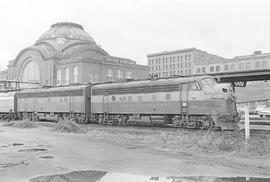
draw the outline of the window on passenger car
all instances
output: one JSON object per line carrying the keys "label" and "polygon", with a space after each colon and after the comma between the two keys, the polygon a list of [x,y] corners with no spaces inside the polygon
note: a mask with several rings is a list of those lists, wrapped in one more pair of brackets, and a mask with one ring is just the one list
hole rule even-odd
{"label": "window on passenger car", "polygon": [[116,97],[115,96],[111,96],[111,100],[114,101],[116,100]]}

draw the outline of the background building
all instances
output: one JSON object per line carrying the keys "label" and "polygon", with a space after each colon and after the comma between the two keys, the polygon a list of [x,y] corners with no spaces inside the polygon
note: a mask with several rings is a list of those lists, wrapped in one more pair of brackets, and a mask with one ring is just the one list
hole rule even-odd
{"label": "background building", "polygon": [[151,74],[155,74],[159,77],[168,77],[174,75],[179,75],[202,74],[206,73],[229,72],[260,69],[270,69],[270,53],[263,53],[260,51],[255,51],[252,55],[238,56],[231,59],[226,59],[219,56],[213,55],[195,48],[186,49],[171,51],[166,51],[147,55],[148,62],[148,66]]}
{"label": "background building", "polygon": [[208,60],[203,63],[199,65],[196,65],[196,73],[201,73],[201,70],[204,69],[206,70],[206,73],[228,72],[241,71],[249,70],[268,69],[270,68],[270,53],[263,53],[260,51],[255,51],[253,54],[249,55],[241,56],[237,56],[231,59],[224,59],[221,61],[210,61]]}
{"label": "background building", "polygon": [[8,71],[6,70],[2,70],[4,71],[0,71],[0,80],[7,80],[8,78]]}
{"label": "background building", "polygon": [[147,78],[149,72],[147,66],[137,65],[135,61],[128,59],[110,56],[105,50],[98,46],[91,36],[85,31],[81,25],[75,23],[65,22],[53,24],[49,30],[39,37],[35,44],[20,51],[16,58],[8,63],[8,79],[32,82],[38,82],[42,85],[63,85],[73,83],[106,82],[104,81],[115,81],[127,78],[131,78],[138,79]]}
{"label": "background building", "polygon": [[[147,56],[148,61],[148,65],[150,72],[150,74],[155,74],[159,77],[168,77],[174,75],[189,75],[197,73],[196,72],[196,68],[200,65],[204,65],[208,61],[207,65],[213,62],[221,62],[225,59],[224,58],[214,55],[208,53],[195,48],[187,48],[189,49],[185,49],[170,51],[166,51],[157,53],[149,54]],[[201,69],[202,74],[207,72],[206,67]]]}

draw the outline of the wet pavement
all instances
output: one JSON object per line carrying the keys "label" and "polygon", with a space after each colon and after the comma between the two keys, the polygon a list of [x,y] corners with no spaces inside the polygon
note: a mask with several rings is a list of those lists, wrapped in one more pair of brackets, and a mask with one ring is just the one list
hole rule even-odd
{"label": "wet pavement", "polygon": [[270,182],[270,178],[265,178],[245,176],[239,177],[240,176],[234,177],[228,177],[206,176],[172,176],[168,177],[148,176],[134,175],[122,173],[116,173],[112,172],[100,171],[89,170],[87,171],[74,171],[67,173],[42,176],[37,177],[30,179],[30,182],[87,182]]}
{"label": "wet pavement", "polygon": [[101,140],[94,139],[84,134],[71,134],[52,132],[47,128],[43,127],[25,130],[14,128],[0,126],[0,129],[5,132],[0,132],[0,182],[23,182],[27,181],[36,182],[82,182],[86,181],[113,182],[189,182],[215,182],[252,181],[260,182],[264,181],[269,182],[270,174],[269,159],[250,159],[226,158],[222,156],[199,156],[184,152],[162,151],[151,149],[116,144]]}

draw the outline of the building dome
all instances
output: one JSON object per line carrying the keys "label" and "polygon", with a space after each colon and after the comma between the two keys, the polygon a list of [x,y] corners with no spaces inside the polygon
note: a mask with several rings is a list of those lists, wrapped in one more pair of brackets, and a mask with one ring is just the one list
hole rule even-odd
{"label": "building dome", "polygon": [[91,43],[94,44],[96,44],[92,37],[86,32],[84,30],[83,26],[76,23],[68,22],[62,22],[58,23],[52,24],[50,29],[42,35],[40,37],[37,41],[37,43],[46,41],[51,40],[59,39],[59,42],[63,41],[64,39],[69,40],[78,40]]}

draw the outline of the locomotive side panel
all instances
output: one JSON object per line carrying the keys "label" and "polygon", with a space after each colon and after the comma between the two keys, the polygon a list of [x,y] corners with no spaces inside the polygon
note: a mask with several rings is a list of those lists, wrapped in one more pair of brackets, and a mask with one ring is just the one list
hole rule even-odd
{"label": "locomotive side panel", "polygon": [[84,112],[84,97],[82,96],[67,96],[65,97],[46,97],[22,98],[18,98],[18,112],[34,112],[32,111],[41,112],[57,112],[61,113],[63,112],[67,112],[67,113],[72,111],[76,113],[80,113]]}
{"label": "locomotive side panel", "polygon": [[92,94],[92,112],[97,115],[98,122],[102,124],[111,123],[126,124],[126,122],[147,125],[152,125],[155,119],[157,121],[163,118],[163,123],[158,124],[172,124],[176,126],[196,128],[196,127],[203,128],[220,127],[223,129],[233,129],[238,121],[235,105],[235,100],[231,88],[217,83],[215,81],[211,76],[202,76],[200,77],[177,78],[142,81],[138,81],[131,83],[124,83],[102,84],[93,87]]}
{"label": "locomotive side panel", "polygon": [[154,114],[152,115],[159,114],[178,114],[180,110],[179,92],[162,93],[156,93],[134,94],[128,94],[100,95],[96,95],[92,97],[92,111],[95,113],[100,113],[107,112],[113,114]]}
{"label": "locomotive side panel", "polygon": [[85,104],[86,98],[85,93],[86,87],[90,86],[82,86],[74,87],[76,86],[63,87],[59,87],[44,89],[31,89],[22,91],[17,94],[18,101],[17,107],[19,113],[25,113],[38,112],[40,116],[43,112],[45,118],[47,117],[46,114],[48,114],[52,117],[63,117],[68,115],[75,114],[79,119],[82,118],[86,111],[86,107],[90,108],[89,107],[89,102],[87,107],[86,102]]}

